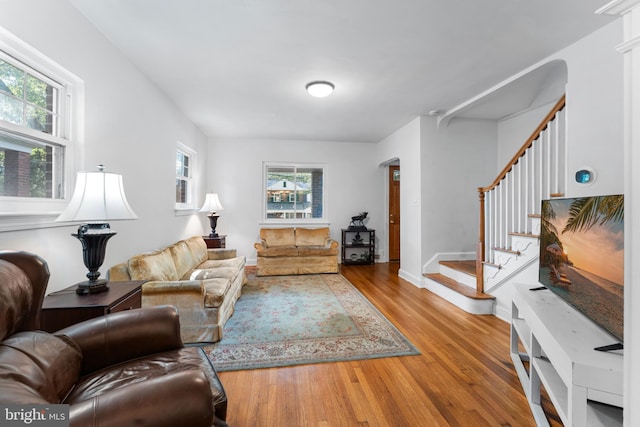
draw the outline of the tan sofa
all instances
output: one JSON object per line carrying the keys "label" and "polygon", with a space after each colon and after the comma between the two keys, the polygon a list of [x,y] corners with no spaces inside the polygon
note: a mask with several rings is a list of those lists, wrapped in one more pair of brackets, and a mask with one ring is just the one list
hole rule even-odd
{"label": "tan sofa", "polygon": [[208,249],[202,237],[196,236],[176,243],[158,251],[137,255],[125,262],[114,266],[109,271],[109,281],[148,280],[142,287],[142,306],[172,305],[179,310],[181,335],[183,342],[218,342],[222,337],[224,324],[233,313],[236,300],[240,297],[242,286],[246,283],[245,266],[245,257],[238,257],[233,249]]}
{"label": "tan sofa", "polygon": [[289,228],[261,228],[260,233],[260,241],[254,244],[257,252],[257,276],[332,273],[338,273],[338,242],[330,237],[329,227],[311,229],[287,227]]}

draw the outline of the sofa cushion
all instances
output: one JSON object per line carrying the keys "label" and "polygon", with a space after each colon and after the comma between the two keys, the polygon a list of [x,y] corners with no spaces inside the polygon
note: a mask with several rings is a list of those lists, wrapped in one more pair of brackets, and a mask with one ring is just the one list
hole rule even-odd
{"label": "sofa cushion", "polygon": [[295,237],[294,228],[262,228],[260,231],[260,238],[266,243],[267,247],[295,246]]}
{"label": "sofa cushion", "polygon": [[227,278],[211,278],[201,281],[205,289],[204,305],[205,307],[214,308],[220,307],[224,300],[232,281]]}
{"label": "sofa cushion", "polygon": [[137,255],[129,260],[129,271],[132,280],[138,280],[161,281],[163,280],[174,281],[179,279],[170,248],[166,248],[161,251],[150,254]]}
{"label": "sofa cushion", "polygon": [[180,280],[202,280],[215,277],[226,277],[233,279],[243,270],[245,262],[245,257],[236,257],[231,259],[219,260],[207,260],[185,274]]}
{"label": "sofa cushion", "polygon": [[299,246],[298,249],[299,256],[303,257],[312,256],[325,256],[338,255],[338,250],[336,247],[318,246]]}
{"label": "sofa cushion", "polygon": [[142,305],[145,306],[144,301],[146,296],[153,295],[157,296],[157,294],[167,294],[166,301],[154,305],[171,305],[172,299],[177,293],[187,293],[189,292],[202,293],[202,286],[200,281],[178,280],[176,281],[147,281],[142,286]]}
{"label": "sofa cushion", "polygon": [[[17,333],[0,343],[0,387],[4,390],[8,387],[15,389],[11,395],[14,403],[40,403],[41,399],[49,403],[59,403],[67,396],[79,378],[81,368],[82,356],[79,348],[70,339],[40,331],[26,331]],[[6,392],[3,397],[10,396]]]}
{"label": "sofa cushion", "polygon": [[227,259],[211,259],[204,262],[197,266],[197,269],[209,269],[221,267],[229,267],[240,268],[244,267],[245,259],[244,255],[239,257],[235,257]]}
{"label": "sofa cushion", "polygon": [[208,250],[206,244],[204,240],[201,236],[195,236],[188,239],[184,240],[188,247],[190,251],[195,262],[194,267],[201,263],[208,259]]}
{"label": "sofa cushion", "polygon": [[201,263],[201,260],[197,258],[191,250],[187,242],[183,240],[178,242],[173,245],[169,246],[169,249],[173,258],[176,269],[177,275],[179,278],[183,278],[188,272]]}
{"label": "sofa cushion", "polygon": [[192,271],[190,276],[188,280],[203,280],[213,278],[226,278],[232,280],[236,277],[239,271],[237,267],[217,267],[219,268],[201,269],[197,269]]}
{"label": "sofa cushion", "polygon": [[[203,370],[211,373],[211,368],[208,361],[199,347],[187,347],[155,354],[143,358],[135,359],[99,370],[80,378],[75,388],[64,403],[72,404],[84,401],[99,396],[108,396],[108,392],[124,388],[133,384],[140,383],[177,372],[192,370]],[[213,392],[220,384],[211,384]],[[214,375],[209,375],[210,381],[214,379]]]}
{"label": "sofa cushion", "polygon": [[298,248],[294,246],[279,246],[275,247],[257,248],[257,253],[258,257],[293,257],[298,256]]}
{"label": "sofa cushion", "polygon": [[306,246],[324,246],[329,238],[330,236],[330,231],[328,227],[323,227],[321,228],[310,229],[306,228],[297,228],[295,231],[295,245],[299,247]]}

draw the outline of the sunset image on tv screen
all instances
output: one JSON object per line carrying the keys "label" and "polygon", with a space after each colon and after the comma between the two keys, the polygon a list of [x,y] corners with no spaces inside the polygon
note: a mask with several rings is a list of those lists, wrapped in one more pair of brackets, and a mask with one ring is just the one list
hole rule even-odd
{"label": "sunset image on tv screen", "polygon": [[622,341],[623,337],[624,257],[624,200],[622,195],[543,200],[542,204],[539,281],[598,324]]}

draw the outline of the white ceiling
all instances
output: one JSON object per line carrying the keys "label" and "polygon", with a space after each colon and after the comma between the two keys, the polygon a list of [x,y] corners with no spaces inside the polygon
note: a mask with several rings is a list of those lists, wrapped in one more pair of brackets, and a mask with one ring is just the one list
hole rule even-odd
{"label": "white ceiling", "polygon": [[[377,142],[414,118],[434,110],[446,111],[473,97],[610,22],[612,18],[593,14],[607,1],[601,0],[100,0],[68,0],[79,10],[141,70],[164,91],[206,135],[213,137],[262,138]],[[304,90],[305,84],[313,80],[329,80],[337,86],[334,95],[321,99],[312,98]]]}

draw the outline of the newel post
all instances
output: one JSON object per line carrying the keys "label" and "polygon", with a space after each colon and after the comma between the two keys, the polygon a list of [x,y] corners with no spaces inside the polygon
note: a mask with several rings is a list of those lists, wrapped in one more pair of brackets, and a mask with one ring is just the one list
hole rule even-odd
{"label": "newel post", "polygon": [[485,258],[485,208],[484,204],[485,198],[485,194],[482,188],[478,188],[480,205],[479,233],[479,237],[476,249],[476,286],[477,292],[484,293],[483,268],[483,262]]}

